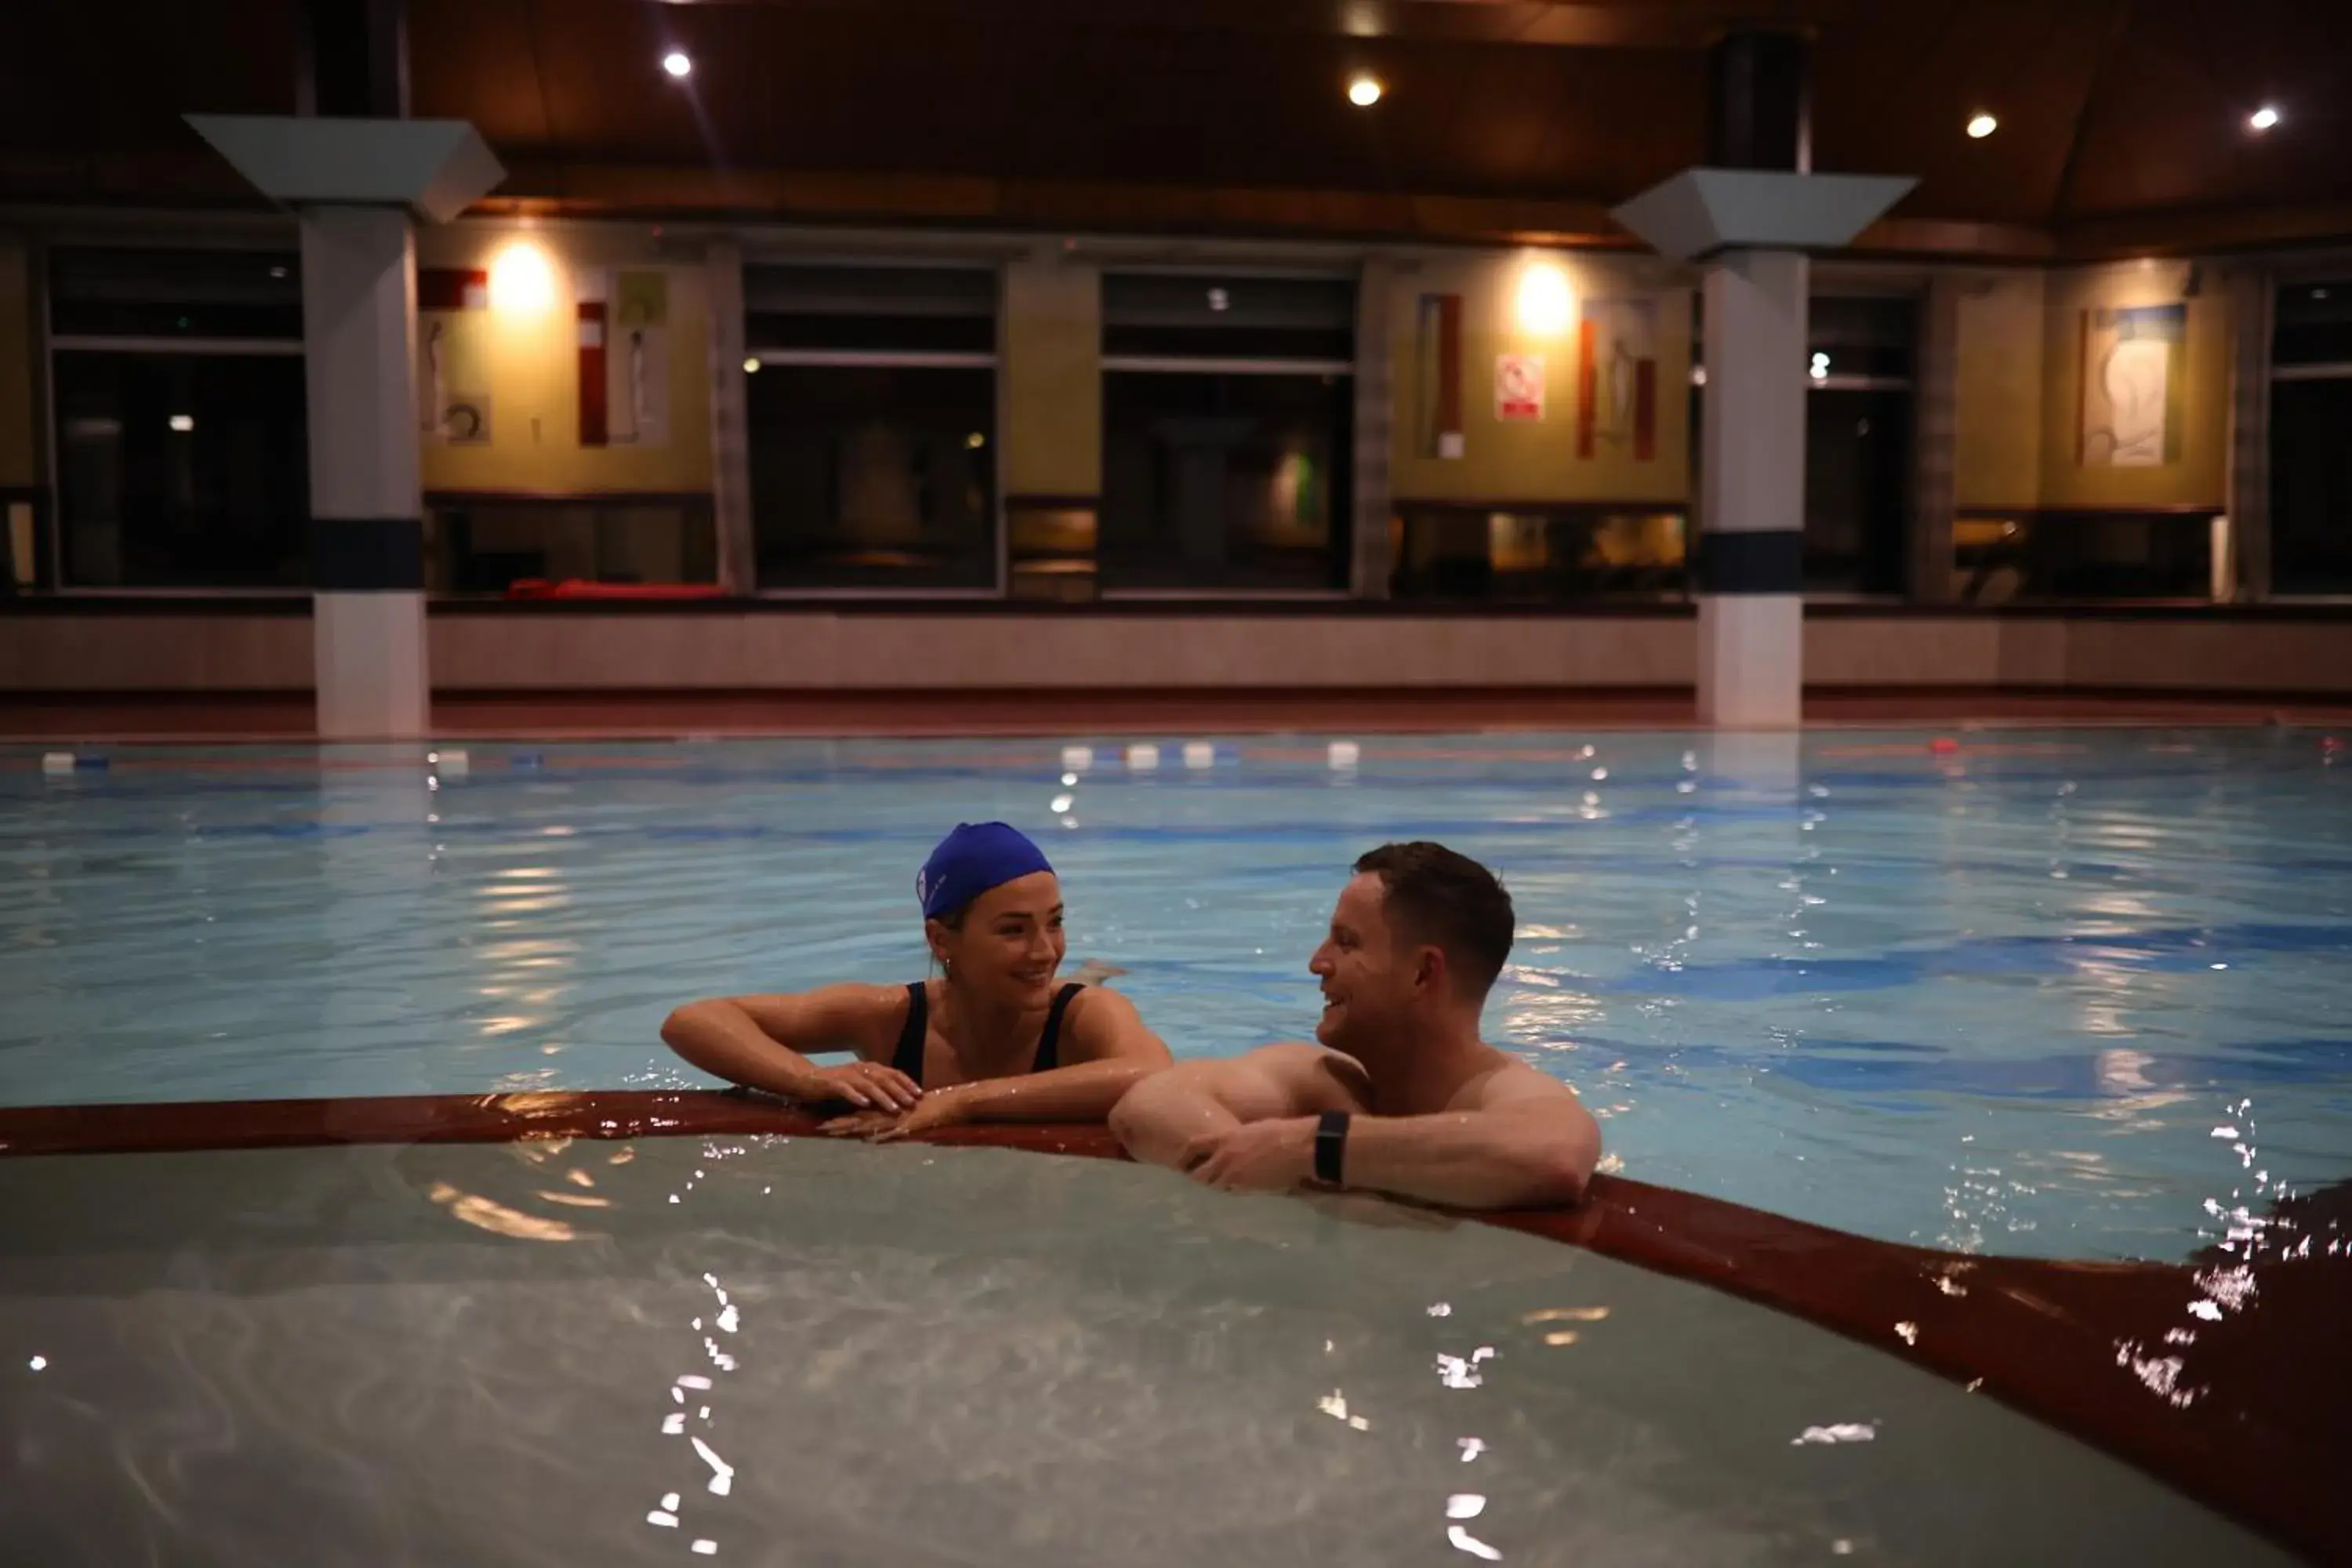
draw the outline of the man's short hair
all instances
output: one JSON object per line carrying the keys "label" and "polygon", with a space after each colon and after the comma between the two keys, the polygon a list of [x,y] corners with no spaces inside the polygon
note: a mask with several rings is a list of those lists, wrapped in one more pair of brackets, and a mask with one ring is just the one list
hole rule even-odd
{"label": "man's short hair", "polygon": [[1380,876],[1384,887],[1383,912],[1412,940],[1431,943],[1443,950],[1463,995],[1483,999],[1498,975],[1511,948],[1517,921],[1511,899],[1498,879],[1485,866],[1438,843],[1420,841],[1387,844],[1360,857],[1353,870]]}

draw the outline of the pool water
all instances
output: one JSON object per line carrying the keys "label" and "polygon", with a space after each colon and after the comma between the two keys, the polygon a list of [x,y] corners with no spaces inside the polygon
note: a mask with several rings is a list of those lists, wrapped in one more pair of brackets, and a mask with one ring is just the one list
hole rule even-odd
{"label": "pool water", "polygon": [[917,977],[925,967],[911,877],[937,836],[958,820],[1003,817],[1038,835],[1065,877],[1073,960],[1104,963],[1180,1056],[1224,1055],[1311,1030],[1318,1001],[1305,967],[1353,856],[1388,838],[1436,837],[1496,867],[1517,900],[1518,945],[1486,1012],[1487,1035],[1578,1087],[1625,1173],[1885,1238],[1975,1251],[2171,1258],[2255,1231],[2277,1194],[2352,1177],[2352,767],[2310,730],[1972,731],[1958,735],[1848,731],[1736,742],[1666,733],[1368,739],[1353,766],[1333,766],[1328,737],[1160,739],[1150,769],[1100,739],[1084,767],[1048,742],[780,742],[552,746],[475,743],[432,764],[420,748],[111,749],[107,769],[47,777],[19,750],[0,780],[0,1104],[690,1084],[656,1037],[667,1008],[696,995]]}
{"label": "pool water", "polygon": [[6,1560],[46,1564],[453,1563],[1131,1564],[1384,1563],[1675,1564],[2285,1562],[2276,1550],[2116,1461],[1894,1357],[1715,1291],[1553,1242],[1355,1198],[1300,1200],[1210,1194],[1160,1170],[1006,1151],[846,1146],[815,1139],[673,1139],[0,1160],[0,1495],[10,1499]]}

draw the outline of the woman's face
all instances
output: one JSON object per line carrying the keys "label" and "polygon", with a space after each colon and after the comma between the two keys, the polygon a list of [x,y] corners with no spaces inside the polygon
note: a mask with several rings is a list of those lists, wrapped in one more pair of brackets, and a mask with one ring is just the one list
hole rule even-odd
{"label": "woman's face", "polygon": [[951,971],[955,981],[975,996],[1009,1005],[1042,1005],[1050,999],[1057,970],[1066,953],[1061,892],[1055,874],[1044,870],[1005,883],[979,897],[967,910],[958,930],[934,921],[926,926],[934,954]]}

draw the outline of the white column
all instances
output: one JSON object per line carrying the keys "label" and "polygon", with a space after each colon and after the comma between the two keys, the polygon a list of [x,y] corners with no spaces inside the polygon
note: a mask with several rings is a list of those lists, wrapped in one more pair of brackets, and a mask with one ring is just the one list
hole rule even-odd
{"label": "white column", "polygon": [[1721,728],[1779,729],[1797,726],[1801,718],[1801,552],[1806,435],[1804,375],[1809,264],[1802,253],[1735,248],[1709,262],[1705,283],[1704,329],[1706,362],[1700,478],[1698,707],[1700,722]]}
{"label": "white column", "polygon": [[304,211],[300,223],[314,580],[314,652],[318,733],[326,740],[407,739],[426,733],[430,709],[425,637],[419,452],[415,380],[415,307],[411,220],[404,209],[390,206],[320,205]]}

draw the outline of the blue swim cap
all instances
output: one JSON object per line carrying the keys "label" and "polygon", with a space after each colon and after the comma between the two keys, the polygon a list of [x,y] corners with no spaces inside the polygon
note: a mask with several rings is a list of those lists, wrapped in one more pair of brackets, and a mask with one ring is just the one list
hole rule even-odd
{"label": "blue swim cap", "polygon": [[917,878],[917,893],[925,917],[930,920],[963,908],[983,893],[1024,876],[1053,869],[1041,851],[1027,837],[1003,822],[960,825],[938,845]]}

